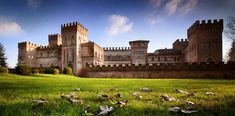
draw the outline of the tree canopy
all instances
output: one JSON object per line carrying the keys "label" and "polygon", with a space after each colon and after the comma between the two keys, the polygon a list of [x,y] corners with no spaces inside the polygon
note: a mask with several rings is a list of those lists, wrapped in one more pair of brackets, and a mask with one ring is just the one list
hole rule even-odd
{"label": "tree canopy", "polygon": [[7,59],[5,55],[5,51],[4,47],[2,43],[0,43],[0,66],[3,67],[7,67],[6,59]]}

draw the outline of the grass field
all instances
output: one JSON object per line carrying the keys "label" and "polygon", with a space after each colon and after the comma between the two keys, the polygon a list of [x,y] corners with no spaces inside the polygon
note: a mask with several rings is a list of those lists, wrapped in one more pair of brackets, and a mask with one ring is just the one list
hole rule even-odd
{"label": "grass field", "polygon": [[[174,112],[169,112],[167,108],[178,106],[182,108],[186,108],[190,106],[184,102],[187,100],[192,101],[196,103],[196,105],[192,106],[195,110],[200,111],[189,115],[192,115],[235,115],[235,80],[208,80],[178,79],[107,79],[85,78],[78,78],[73,76],[61,75],[51,75],[41,74],[29,76],[22,76],[11,74],[0,74],[0,116],[10,115],[14,116],[25,115],[23,116],[32,115],[85,115],[84,109],[89,103],[90,107],[90,111],[95,115],[100,111],[99,106],[104,105],[113,106],[115,110],[109,115],[122,116],[126,115],[130,116],[153,115],[187,115],[189,114],[185,114]],[[81,88],[81,91],[76,91],[76,94],[81,97],[83,104],[71,104],[66,100],[61,98],[60,93],[62,92],[67,93],[71,92],[75,88]],[[101,98],[96,94],[106,94],[110,96],[113,96],[119,93],[123,96],[119,100],[128,100],[128,103],[123,107],[119,107],[108,100]],[[159,96],[163,94],[167,94],[178,99],[178,102],[166,102],[161,100]],[[173,88],[181,89],[190,92],[196,92],[195,96],[188,97],[184,94],[174,92]],[[37,99],[42,98],[47,99],[47,103],[39,106],[32,102],[33,99]],[[150,92],[141,92],[139,88],[147,87],[153,90]],[[137,99],[133,94],[133,92],[139,92],[143,99]],[[203,93],[209,91],[216,94],[208,96]],[[109,89],[116,88],[113,90]]]}

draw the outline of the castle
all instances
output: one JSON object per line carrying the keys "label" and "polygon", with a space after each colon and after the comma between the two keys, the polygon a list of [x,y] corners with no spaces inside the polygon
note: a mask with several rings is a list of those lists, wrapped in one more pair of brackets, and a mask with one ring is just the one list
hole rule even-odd
{"label": "castle", "polygon": [[129,42],[130,47],[102,47],[98,45],[94,42],[88,41],[88,30],[84,26],[77,22],[69,23],[61,25],[61,34],[53,34],[48,36],[49,46],[44,46],[38,45],[31,42],[24,42],[18,43],[18,64],[28,64],[32,67],[39,68],[51,67],[55,67],[61,69],[61,70],[66,67],[71,67],[75,72],[81,69],[91,65],[123,65],[123,66],[131,64],[135,65],[156,64],[174,64],[188,62],[186,63],[201,62],[218,62],[222,61],[222,43],[223,21],[221,18],[220,20],[196,21],[187,31],[187,39],[177,39],[173,44],[172,49],[159,49],[152,53],[147,52],[149,40],[137,40]]}

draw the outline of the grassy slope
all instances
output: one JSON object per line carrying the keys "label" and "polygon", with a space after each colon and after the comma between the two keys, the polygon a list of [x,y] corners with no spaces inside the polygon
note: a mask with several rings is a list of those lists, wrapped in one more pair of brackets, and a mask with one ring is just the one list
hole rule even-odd
{"label": "grassy slope", "polygon": [[[129,101],[125,107],[121,108],[114,106],[115,110],[111,115],[179,115],[176,113],[167,112],[168,107],[178,106],[186,108],[188,105],[183,101],[190,100],[196,103],[196,109],[201,111],[192,115],[230,115],[235,114],[235,80],[202,80],[180,79],[105,79],[101,79],[79,78],[71,76],[61,75],[48,75],[44,74],[29,76],[22,76],[11,74],[0,74],[0,115],[81,115],[84,108],[89,103],[91,107],[91,111],[96,115],[99,111],[99,105],[113,105],[107,100],[100,101],[100,99],[95,93],[106,94],[113,96],[118,93],[122,94],[123,96],[122,100],[128,99]],[[60,98],[60,92],[70,93],[73,88],[80,88],[83,90],[76,92],[82,99],[84,103],[83,105],[77,105],[71,104],[65,100]],[[138,100],[131,94],[143,87],[148,87],[153,89],[153,92],[146,93],[140,92],[144,99]],[[182,94],[178,94],[174,93],[173,88],[177,88],[189,91],[190,92],[194,91],[198,92],[196,96],[187,98]],[[166,93],[171,96],[181,99],[179,102],[161,102],[159,95]],[[30,101],[38,98],[46,98],[49,102],[48,104],[38,107]],[[201,93],[206,91],[211,91],[217,94],[214,96],[206,96]],[[109,91],[110,88],[118,88],[118,91]],[[151,101],[153,102],[146,102]]]}

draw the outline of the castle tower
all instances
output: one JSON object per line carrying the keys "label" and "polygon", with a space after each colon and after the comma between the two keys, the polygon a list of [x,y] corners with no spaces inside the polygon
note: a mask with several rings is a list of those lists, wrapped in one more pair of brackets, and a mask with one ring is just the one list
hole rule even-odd
{"label": "castle tower", "polygon": [[139,65],[140,64],[147,64],[147,50],[149,41],[145,40],[137,40],[135,41],[130,41],[129,43],[131,47],[131,64]]}
{"label": "castle tower", "polygon": [[188,46],[186,54],[186,61],[189,62],[217,62],[222,61],[222,40],[223,24],[223,20],[221,19],[219,20],[213,20],[213,22],[210,20],[207,21],[203,20],[200,22],[201,21],[197,21],[187,30],[188,42]]}
{"label": "castle tower", "polygon": [[61,25],[61,29],[62,45],[62,65],[62,69],[69,66],[70,67],[72,68],[75,74],[77,74],[78,69],[82,68],[81,51],[81,44],[84,43],[88,42],[88,30],[83,26],[80,23],[76,22],[72,22],[74,23],[70,23]]}
{"label": "castle tower", "polygon": [[48,38],[49,46],[61,45],[62,43],[62,39],[60,34],[50,34],[52,35],[48,35]]}
{"label": "castle tower", "polygon": [[188,44],[188,40],[186,39],[180,39],[182,40],[177,39],[173,44],[173,49],[179,50],[183,50],[182,51],[187,48]]}
{"label": "castle tower", "polygon": [[36,48],[39,46],[30,42],[20,42],[22,43],[18,43],[18,63],[21,64],[27,64],[31,67],[36,67],[37,63],[36,62]]}

